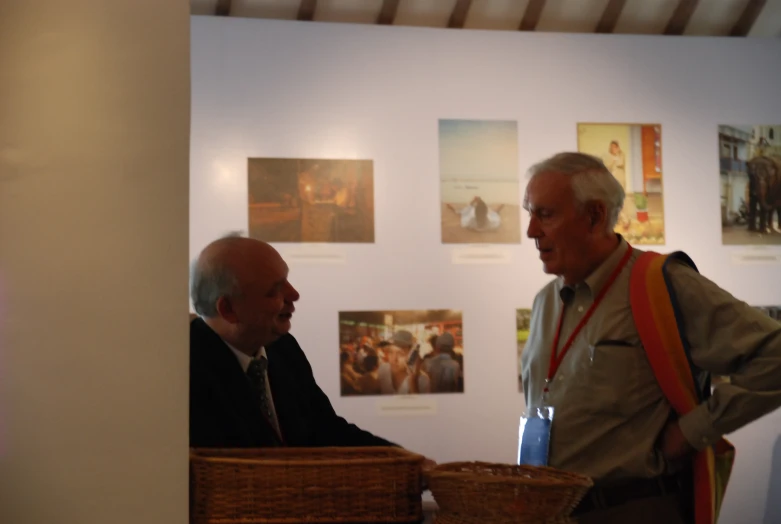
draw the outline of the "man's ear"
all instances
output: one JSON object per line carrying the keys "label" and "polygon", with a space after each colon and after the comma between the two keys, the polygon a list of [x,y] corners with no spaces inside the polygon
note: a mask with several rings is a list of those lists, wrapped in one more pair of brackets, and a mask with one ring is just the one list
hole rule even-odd
{"label": "man's ear", "polygon": [[589,220],[590,230],[601,229],[603,228],[607,220],[607,210],[605,204],[599,201],[590,201],[586,207],[586,212]]}
{"label": "man's ear", "polygon": [[215,306],[219,316],[230,323],[234,323],[238,322],[238,317],[236,312],[231,301],[228,297],[222,296],[217,299]]}

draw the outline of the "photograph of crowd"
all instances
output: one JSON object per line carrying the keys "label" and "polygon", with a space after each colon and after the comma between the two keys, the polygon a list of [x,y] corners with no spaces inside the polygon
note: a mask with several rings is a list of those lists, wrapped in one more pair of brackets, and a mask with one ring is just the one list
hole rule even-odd
{"label": "photograph of crowd", "polygon": [[531,309],[525,308],[516,309],[517,357],[518,391],[523,393],[522,371],[522,354],[528,338],[530,329],[530,325]]}
{"label": "photograph of crowd", "polygon": [[448,310],[406,310],[402,311],[345,311],[339,313],[339,328],[340,346],[339,351],[341,395],[348,396],[464,393],[464,376],[462,318],[462,311]]}

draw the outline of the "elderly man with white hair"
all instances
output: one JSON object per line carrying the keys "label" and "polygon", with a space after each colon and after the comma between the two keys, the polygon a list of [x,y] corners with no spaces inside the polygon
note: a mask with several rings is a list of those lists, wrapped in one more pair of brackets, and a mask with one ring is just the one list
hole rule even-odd
{"label": "elderly man with white hair", "polygon": [[691,473],[694,454],[741,427],[781,406],[781,324],[737,299],[684,263],[669,263],[668,275],[680,309],[680,318],[698,379],[710,373],[732,376],[730,382],[715,386],[713,394],[691,411],[678,418],[658,383],[635,325],[629,298],[630,273],[641,252],[613,231],[625,198],[624,189],[599,159],[581,153],[567,152],[554,155],[531,168],[524,205],[530,215],[527,235],[534,240],[545,272],[557,276],[534,297],[529,335],[522,358],[522,377],[526,402],[531,408],[552,407],[547,465],[590,476],[596,484],[575,512],[580,523],[693,523],[693,501]]}

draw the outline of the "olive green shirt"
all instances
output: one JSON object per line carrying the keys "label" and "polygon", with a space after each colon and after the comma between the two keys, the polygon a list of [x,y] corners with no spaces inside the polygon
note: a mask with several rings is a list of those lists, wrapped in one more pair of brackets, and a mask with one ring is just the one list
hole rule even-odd
{"label": "olive green shirt", "polygon": [[[635,326],[629,301],[629,283],[632,266],[642,251],[634,249],[630,259],[569,349],[550,385],[547,401],[554,409],[549,460],[551,466],[587,475],[598,481],[659,476],[677,470],[681,464],[667,464],[658,448],[658,439],[671,414],[671,409],[656,381]],[[709,399],[678,421],[684,436],[695,449],[701,449],[716,442],[722,436],[781,406],[781,324],[731,295],[683,263],[675,261],[669,265],[669,276],[678,301],[694,365],[715,375],[730,375],[732,381],[716,385]],[[530,334],[522,355],[522,377],[527,406],[536,408],[540,405],[559,315],[567,300],[559,344],[560,350],[630,246],[622,238],[619,246],[598,269],[582,283],[569,287],[558,277],[545,286],[534,299],[530,323]]]}

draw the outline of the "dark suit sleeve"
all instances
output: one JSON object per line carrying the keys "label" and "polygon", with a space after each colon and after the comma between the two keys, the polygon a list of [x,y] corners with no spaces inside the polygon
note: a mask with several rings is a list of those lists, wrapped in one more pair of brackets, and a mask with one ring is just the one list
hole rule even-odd
{"label": "dark suit sleeve", "polygon": [[190,396],[190,414],[189,418],[190,436],[190,447],[222,447],[219,432],[224,425],[224,421],[218,419],[216,415],[218,411],[212,408],[214,400],[200,382],[194,385],[195,381],[191,379]]}
{"label": "dark suit sleeve", "polygon": [[398,445],[375,435],[347,421],[336,414],[328,398],[313,379],[312,384],[312,396],[313,408],[317,410],[320,423],[317,429],[318,437],[329,445],[344,446],[398,446]]}
{"label": "dark suit sleeve", "polygon": [[306,379],[305,383],[308,390],[309,401],[316,423],[315,431],[320,445],[325,446],[390,446],[401,447],[396,444],[375,435],[347,421],[342,417],[338,416],[332,406],[330,400],[317,384],[313,374],[311,366],[299,345],[294,341],[294,346],[288,349],[290,357],[294,357],[296,361],[296,366],[300,368],[302,373],[306,373]]}

